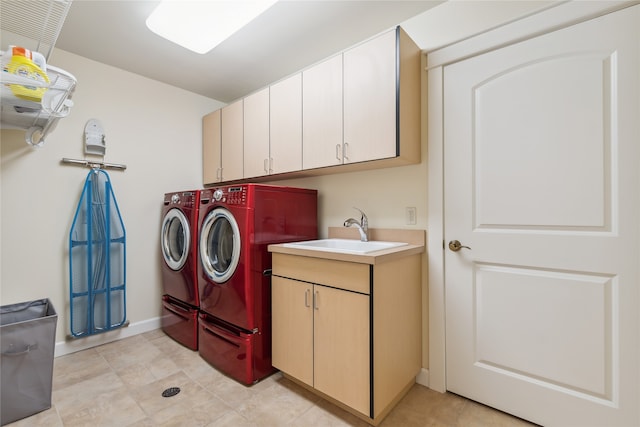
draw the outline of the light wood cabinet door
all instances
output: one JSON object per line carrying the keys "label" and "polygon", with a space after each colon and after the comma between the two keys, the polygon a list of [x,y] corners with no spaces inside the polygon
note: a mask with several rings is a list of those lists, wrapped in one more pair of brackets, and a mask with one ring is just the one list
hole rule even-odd
{"label": "light wood cabinet door", "polygon": [[308,283],[292,280],[272,275],[272,363],[275,367],[309,385],[313,387],[313,330],[312,285]]}
{"label": "light wood cabinet door", "polygon": [[269,115],[270,125],[269,129],[270,153],[268,164],[268,174],[275,174],[302,170],[302,75],[298,73],[270,87],[270,102]]}
{"label": "light wood cabinet door", "polygon": [[222,108],[221,113],[221,150],[222,180],[227,181],[241,179],[243,178],[243,100],[239,100]]}
{"label": "light wood cabinet door", "polygon": [[244,178],[250,178],[269,174],[269,147],[270,143],[269,136],[269,100],[270,96],[268,87],[244,98],[244,119],[243,123],[244,133],[244,142],[243,146],[244,156]]}
{"label": "light wood cabinet door", "polygon": [[370,411],[370,331],[369,296],[357,293],[318,285],[314,285],[314,388],[332,397],[369,417]]}
{"label": "light wood cabinet door", "polygon": [[311,169],[342,164],[343,124],[342,55],[337,55],[323,62],[304,71],[302,75],[303,85],[303,169]]}
{"label": "light wood cabinet door", "polygon": [[397,68],[398,64],[396,43],[398,30],[393,30],[345,52],[344,58],[344,163],[349,163],[394,157],[398,154],[396,129],[397,115]]}
{"label": "light wood cabinet door", "polygon": [[206,184],[221,182],[221,111],[217,110],[203,117],[203,149],[202,153],[203,159],[203,183]]}

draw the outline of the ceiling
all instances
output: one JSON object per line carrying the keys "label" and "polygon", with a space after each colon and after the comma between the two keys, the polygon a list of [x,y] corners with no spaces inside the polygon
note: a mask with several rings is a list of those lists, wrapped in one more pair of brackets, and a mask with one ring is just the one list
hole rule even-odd
{"label": "ceiling", "polygon": [[158,36],[146,28],[145,21],[158,2],[149,0],[105,0],[97,1],[75,0],[72,4],[56,45],[60,49],[224,102],[235,100],[392,27],[441,3],[443,1],[401,0],[384,1],[346,0],[337,1],[282,0],[207,54],[201,55],[182,48]]}

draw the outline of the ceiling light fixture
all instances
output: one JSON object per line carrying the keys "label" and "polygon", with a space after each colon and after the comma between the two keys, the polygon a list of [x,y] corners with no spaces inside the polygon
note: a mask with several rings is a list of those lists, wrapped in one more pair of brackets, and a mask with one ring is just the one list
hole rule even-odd
{"label": "ceiling light fixture", "polygon": [[251,1],[235,0],[231,1],[215,0],[184,1],[176,0],[162,0],[147,19],[146,24],[149,29],[160,36],[197,53],[203,54],[208,52],[274,4],[278,0],[257,0]]}

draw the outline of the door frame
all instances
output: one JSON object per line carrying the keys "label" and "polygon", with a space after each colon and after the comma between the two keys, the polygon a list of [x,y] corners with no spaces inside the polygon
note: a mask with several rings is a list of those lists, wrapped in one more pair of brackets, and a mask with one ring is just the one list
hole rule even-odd
{"label": "door frame", "polygon": [[428,155],[427,216],[428,283],[429,293],[428,319],[429,329],[429,350],[428,387],[439,392],[446,392],[445,325],[444,228],[445,219],[444,204],[444,143],[443,86],[444,66],[483,53],[522,41],[640,3],[638,0],[632,1],[597,1],[593,2],[573,1],[558,4],[518,20],[511,22],[468,39],[431,52],[426,52],[427,90]]}

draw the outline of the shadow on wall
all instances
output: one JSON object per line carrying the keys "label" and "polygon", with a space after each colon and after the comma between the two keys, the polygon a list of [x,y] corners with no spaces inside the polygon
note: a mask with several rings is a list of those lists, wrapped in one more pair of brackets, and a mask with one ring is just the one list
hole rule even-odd
{"label": "shadow on wall", "polygon": [[14,160],[27,154],[34,151],[34,148],[28,145],[25,141],[25,131],[21,130],[6,129],[2,129],[0,136],[1,158],[1,162],[3,169]]}

